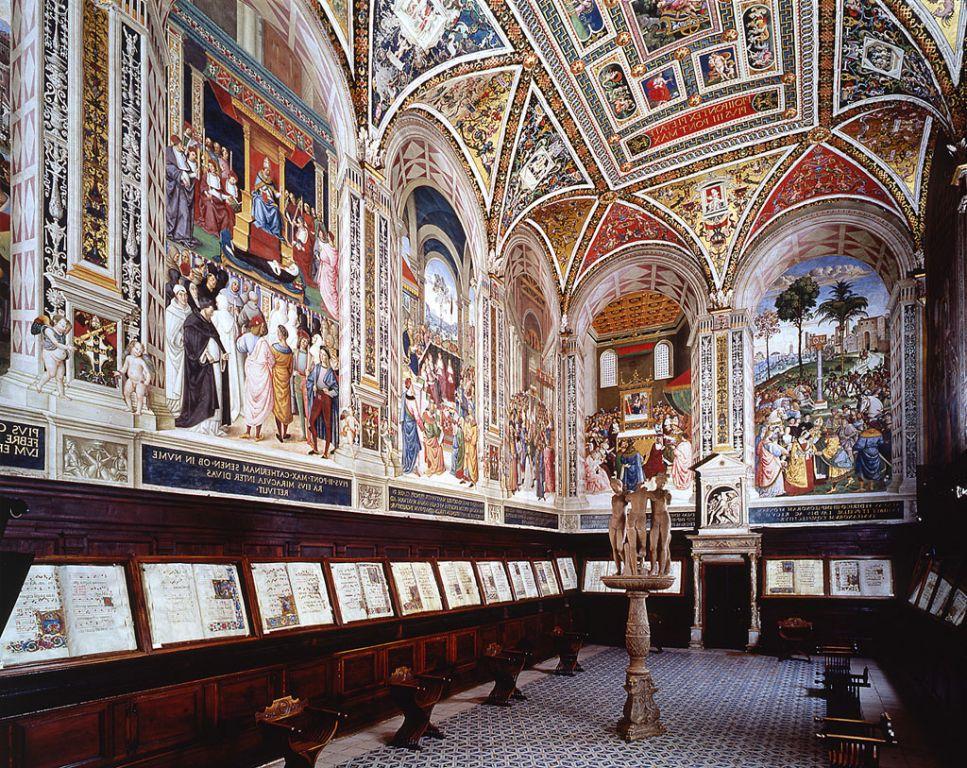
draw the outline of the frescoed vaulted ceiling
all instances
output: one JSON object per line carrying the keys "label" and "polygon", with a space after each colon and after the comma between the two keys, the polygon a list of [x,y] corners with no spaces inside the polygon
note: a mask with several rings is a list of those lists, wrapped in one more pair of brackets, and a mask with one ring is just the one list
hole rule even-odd
{"label": "frescoed vaulted ceiling", "polygon": [[758,234],[789,213],[827,199],[869,202],[910,229],[914,244],[920,240],[918,214],[933,140],[938,134],[961,135],[967,122],[962,76],[967,4],[959,0],[361,0],[318,0],[321,19],[345,53],[357,117],[374,166],[405,116],[419,114],[437,126],[463,162],[473,188],[463,201],[477,200],[486,223],[487,248],[498,255],[515,232],[530,230],[542,244],[566,309],[583,276],[609,258],[639,246],[658,244],[694,262],[711,292],[731,286],[735,271]]}

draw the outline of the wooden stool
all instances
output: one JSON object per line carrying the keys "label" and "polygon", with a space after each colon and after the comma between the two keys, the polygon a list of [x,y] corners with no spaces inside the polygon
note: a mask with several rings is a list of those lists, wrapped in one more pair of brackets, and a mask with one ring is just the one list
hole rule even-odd
{"label": "wooden stool", "polygon": [[494,687],[484,704],[506,707],[510,705],[510,699],[519,700],[527,700],[517,687],[517,679],[526,664],[529,654],[523,651],[505,651],[499,643],[491,643],[485,650],[483,657],[495,682]]}
{"label": "wooden stool", "polygon": [[390,693],[393,700],[403,713],[404,720],[391,742],[391,746],[415,750],[420,750],[419,740],[425,735],[431,738],[442,739],[444,734],[430,721],[434,706],[442,698],[452,679],[448,677],[427,674],[416,676],[409,667],[402,666],[396,669],[390,677]]}
{"label": "wooden stool", "polygon": [[342,712],[310,706],[301,700],[290,696],[274,700],[265,710],[254,715],[259,727],[281,752],[285,760],[285,768],[313,768],[320,753],[335,736],[339,723],[346,717]]}
{"label": "wooden stool", "polygon": [[587,636],[587,634],[567,631],[557,625],[551,633],[559,659],[559,662],[553,674],[568,676],[574,676],[575,673],[584,671],[578,660],[579,653]]}

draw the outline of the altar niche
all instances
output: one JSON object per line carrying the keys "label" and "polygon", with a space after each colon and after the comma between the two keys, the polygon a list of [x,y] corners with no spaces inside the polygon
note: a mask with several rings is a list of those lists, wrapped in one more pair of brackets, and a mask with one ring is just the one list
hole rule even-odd
{"label": "altar niche", "polygon": [[406,231],[402,255],[401,348],[400,455],[402,475],[437,485],[474,488],[480,479],[479,434],[476,395],[476,331],[477,291],[474,283],[476,272],[471,256],[466,252],[466,233],[459,217],[444,196],[432,186],[419,186],[412,192],[403,210]]}
{"label": "altar niche", "polygon": [[[693,505],[694,501],[694,477],[691,469],[694,459],[692,441],[690,352],[688,346],[689,326],[678,304],[665,297],[646,291],[620,298],[604,309],[595,319],[593,327],[596,340],[597,380],[594,384],[597,409],[585,419],[585,491],[592,507],[606,507],[610,502],[612,477],[627,484],[630,490],[642,483],[653,489],[656,475],[665,473],[673,506]],[[652,327],[636,325],[636,318],[651,318]]]}

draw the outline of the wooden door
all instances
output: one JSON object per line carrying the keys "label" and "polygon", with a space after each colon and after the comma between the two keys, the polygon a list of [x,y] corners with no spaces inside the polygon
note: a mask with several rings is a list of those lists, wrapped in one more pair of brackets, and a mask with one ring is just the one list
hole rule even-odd
{"label": "wooden door", "polygon": [[703,587],[705,595],[704,644],[706,648],[744,649],[748,641],[748,631],[750,624],[750,578],[748,565],[744,563],[724,563],[704,562]]}

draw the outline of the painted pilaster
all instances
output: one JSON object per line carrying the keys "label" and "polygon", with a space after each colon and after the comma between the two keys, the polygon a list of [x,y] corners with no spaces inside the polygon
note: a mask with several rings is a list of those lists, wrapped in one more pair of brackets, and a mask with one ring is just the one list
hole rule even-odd
{"label": "painted pilaster", "polygon": [[[12,344],[9,378],[25,383],[38,372],[37,339],[30,332],[31,323],[42,310],[44,256],[49,248],[60,254],[63,247],[63,218],[66,214],[63,182],[66,177],[66,147],[63,141],[48,142],[47,129],[66,125],[65,102],[53,89],[58,82],[65,89],[67,7],[63,1],[13,0],[11,10],[10,99],[10,135],[17,138],[12,145],[11,168],[11,285],[16,287],[11,293]],[[51,159],[60,164],[56,174],[50,166]],[[47,226],[49,219],[53,228],[48,232]]]}
{"label": "painted pilaster", "polygon": [[581,383],[585,372],[585,361],[578,340],[565,330],[561,338],[559,375],[560,409],[560,444],[559,459],[561,490],[559,497],[559,507],[566,509],[586,507],[583,484],[583,474],[579,469],[583,467],[584,451],[584,412]]}
{"label": "painted pilaster", "polygon": [[922,371],[923,367],[923,328],[922,281],[911,277],[898,282],[893,291],[890,304],[890,355],[891,392],[900,393],[891,400],[891,416],[893,424],[892,458],[893,470],[892,487],[902,493],[915,491],[917,465],[923,461],[923,425],[921,416],[923,407]]}
{"label": "painted pilaster", "polygon": [[754,395],[751,321],[747,312],[730,310],[714,312],[699,319],[693,349],[692,367],[698,373],[693,382],[693,417],[697,432],[697,459],[702,459],[714,452],[732,454],[751,466],[753,458],[753,399]]}

